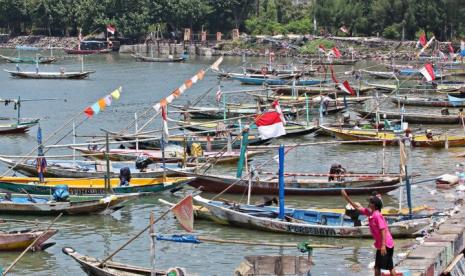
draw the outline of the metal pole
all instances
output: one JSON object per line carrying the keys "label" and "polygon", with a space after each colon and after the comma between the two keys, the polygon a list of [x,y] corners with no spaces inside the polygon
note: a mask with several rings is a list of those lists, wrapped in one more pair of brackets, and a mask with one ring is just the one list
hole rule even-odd
{"label": "metal pole", "polygon": [[405,179],[406,177],[405,183],[406,185],[407,201],[409,212],[409,216],[411,220],[412,218],[412,206],[411,189],[410,181],[409,179],[407,169],[407,165],[405,165]]}
{"label": "metal pole", "polygon": [[243,166],[245,162],[247,145],[248,143],[248,136],[249,134],[248,129],[244,129],[243,133],[242,134],[242,140],[240,152],[240,156],[237,168],[236,177],[237,178],[241,178],[242,176]]}
{"label": "metal pole", "polygon": [[150,233],[150,238],[151,244],[150,248],[151,272],[151,276],[156,276],[155,265],[155,243],[156,235],[154,235],[155,233],[155,227],[154,222],[155,220],[153,211],[151,211],[150,214],[150,225],[151,225],[149,233]]}
{"label": "metal pole", "polygon": [[105,154],[106,166],[105,185],[105,189],[106,193],[109,193],[110,187],[110,170],[109,151],[109,135],[107,131],[106,134],[106,147]]}
{"label": "metal pole", "polygon": [[225,123],[226,121],[226,96],[224,93],[222,97],[223,103],[223,119]]}
{"label": "metal pole", "polygon": [[[75,127],[75,123],[73,120],[72,127],[73,133],[72,131],[73,139],[73,144],[76,144],[76,136]],[[75,157],[76,150],[74,146],[73,147],[73,166],[76,166]]]}
{"label": "metal pole", "polygon": [[[135,123],[135,135],[137,135],[138,131],[138,120],[137,113],[138,112],[134,113]],[[138,136],[136,136],[136,151],[140,150],[139,149],[139,145]]]}
{"label": "metal pole", "polygon": [[306,116],[307,126],[309,126],[310,115],[309,112],[309,102],[308,95],[309,94],[305,93],[306,109]]}
{"label": "metal pole", "polygon": [[285,206],[284,199],[284,190],[285,186],[284,179],[284,146],[282,143],[279,148],[279,198],[279,219],[284,219],[284,204]]}

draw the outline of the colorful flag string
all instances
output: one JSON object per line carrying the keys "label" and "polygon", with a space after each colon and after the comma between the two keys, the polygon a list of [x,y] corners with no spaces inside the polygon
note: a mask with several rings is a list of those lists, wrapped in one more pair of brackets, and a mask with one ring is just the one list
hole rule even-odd
{"label": "colorful flag string", "polygon": [[85,115],[89,118],[90,118],[95,115],[96,115],[105,109],[106,107],[111,106],[113,100],[119,100],[122,91],[122,87],[119,87],[119,88],[115,90],[109,94],[104,97],[100,99],[92,105],[88,107],[84,110]]}

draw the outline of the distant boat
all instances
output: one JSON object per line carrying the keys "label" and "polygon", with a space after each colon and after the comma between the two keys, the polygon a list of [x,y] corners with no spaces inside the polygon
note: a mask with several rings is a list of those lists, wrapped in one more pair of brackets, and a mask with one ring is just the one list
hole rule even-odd
{"label": "distant boat", "polygon": [[39,119],[33,119],[31,120],[23,120],[19,122],[12,123],[6,124],[0,124],[0,134],[8,134],[19,133],[23,133],[27,132],[30,128],[38,124],[39,123]]}
{"label": "distant boat", "polygon": [[[244,76],[231,76],[231,79],[240,81],[242,84],[255,85],[261,85],[265,84],[272,85],[281,85],[292,84],[293,80],[286,79],[282,79],[278,77],[274,78],[256,78]],[[315,79],[299,79],[295,81],[295,85],[314,85],[326,82],[324,81],[323,81]]]}
{"label": "distant boat", "polygon": [[17,63],[42,64],[49,64],[54,62],[58,60],[54,57],[44,57],[40,56],[36,58],[30,57],[12,57],[8,56],[0,55],[0,58],[2,58],[11,63]]}
{"label": "distant boat", "polygon": [[435,114],[430,112],[426,113],[426,112],[421,113],[417,112],[403,112],[395,111],[379,110],[377,113],[363,110],[358,109],[354,111],[358,113],[365,118],[375,118],[378,113],[381,116],[386,116],[387,119],[402,119],[406,122],[416,124],[457,124],[461,123],[461,119],[458,113],[453,115],[446,115],[438,114],[439,112]]}
{"label": "distant boat", "polygon": [[137,61],[148,62],[182,62],[186,60],[186,58],[184,57],[172,57],[160,58],[144,56],[139,54],[131,54],[131,56],[135,58]]}
{"label": "distant boat", "polygon": [[75,80],[88,78],[90,74],[95,73],[95,71],[70,72],[47,72],[25,71],[16,71],[4,70],[7,72],[13,77],[17,78],[28,79],[77,79]]}
{"label": "distant boat", "polygon": [[[448,99],[450,100],[445,99],[431,98],[409,97],[408,98],[404,97],[395,97],[397,98],[392,98],[391,101],[396,104],[406,105],[417,106],[441,107],[465,107],[465,98],[461,99],[460,100],[460,101],[451,100],[451,98]],[[454,96],[449,96],[452,97]]]}
{"label": "distant boat", "polygon": [[90,40],[88,41],[80,41],[80,44],[78,48],[66,48],[64,49],[65,53],[70,54],[79,54],[83,55],[92,54],[104,54],[119,50],[119,42],[117,41],[111,41],[111,47],[107,41],[102,41]]}

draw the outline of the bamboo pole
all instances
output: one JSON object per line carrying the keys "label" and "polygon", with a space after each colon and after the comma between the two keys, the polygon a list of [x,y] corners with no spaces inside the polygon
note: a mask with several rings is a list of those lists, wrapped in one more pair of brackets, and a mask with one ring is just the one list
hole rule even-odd
{"label": "bamboo pole", "polygon": [[8,273],[16,264],[37,242],[39,240],[48,232],[53,225],[63,214],[64,213],[60,213],[49,225],[46,230],[29,245],[13,262],[3,273],[3,275],[7,275]]}

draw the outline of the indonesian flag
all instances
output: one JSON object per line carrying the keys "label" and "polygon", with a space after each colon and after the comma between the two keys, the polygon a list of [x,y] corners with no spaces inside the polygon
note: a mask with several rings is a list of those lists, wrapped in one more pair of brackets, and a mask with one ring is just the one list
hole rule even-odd
{"label": "indonesian flag", "polygon": [[423,35],[420,35],[418,43],[422,46],[424,47],[426,44],[427,43],[426,39],[426,35],[425,34],[421,34]]}
{"label": "indonesian flag", "polygon": [[221,86],[218,86],[218,89],[216,93],[216,101],[219,103],[221,100],[222,95]]}
{"label": "indonesian flag", "polygon": [[192,195],[189,195],[183,199],[174,206],[171,209],[171,210],[177,219],[180,224],[186,231],[191,232],[194,230],[193,225],[194,221],[193,210],[193,200]]}
{"label": "indonesian flag", "polygon": [[340,51],[335,47],[334,46],[331,50],[331,54],[335,56],[336,58],[340,58],[341,56]]}
{"label": "indonesian flag", "polygon": [[346,79],[342,84],[338,84],[338,87],[343,91],[353,96],[357,95],[355,93],[355,92]]}
{"label": "indonesian flag", "polygon": [[107,32],[113,34],[113,36],[116,30],[116,28],[110,25],[107,25],[106,28]]}
{"label": "indonesian flag", "polygon": [[324,46],[321,44],[318,46],[318,51],[324,54],[326,54],[326,50]]}
{"label": "indonesian flag", "polygon": [[342,32],[347,34],[349,32],[345,25],[341,26],[339,30],[343,31]]}
{"label": "indonesian flag", "polygon": [[427,81],[433,81],[435,78],[434,71],[432,66],[429,62],[428,64],[424,64],[426,65],[418,71],[425,77]]}
{"label": "indonesian flag", "polygon": [[164,139],[167,140],[168,140],[169,135],[167,117],[167,107],[168,106],[165,105],[161,106],[161,113],[163,121],[163,125]]}
{"label": "indonesian flag", "polygon": [[258,128],[259,136],[262,139],[267,139],[281,136],[286,134],[284,124],[281,118],[281,114],[276,111],[270,111],[257,116],[255,117],[255,123]]}

